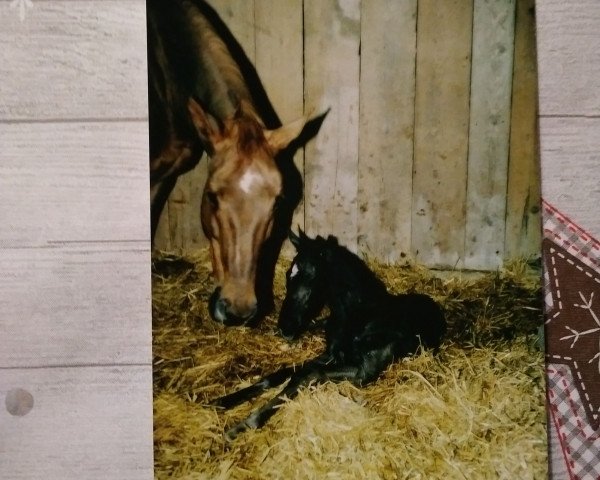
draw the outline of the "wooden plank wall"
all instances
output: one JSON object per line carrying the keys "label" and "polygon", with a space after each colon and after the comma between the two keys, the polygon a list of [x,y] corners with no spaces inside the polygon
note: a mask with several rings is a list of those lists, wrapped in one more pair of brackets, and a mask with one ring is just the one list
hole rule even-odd
{"label": "wooden plank wall", "polygon": [[[228,1],[209,0],[227,23],[253,61],[283,121],[291,121],[305,112],[318,112],[332,108],[318,136],[295,159],[305,178],[305,199],[294,220],[311,234],[336,234],[349,248],[392,263],[408,256],[428,266],[442,268],[495,269],[509,258],[539,254],[540,228],[536,114],[535,21],[530,0],[406,0],[278,0]],[[206,176],[206,161],[197,170],[182,177],[164,213],[156,244],[159,249],[189,252],[206,244],[199,227],[198,203]]]}
{"label": "wooden plank wall", "polygon": [[0,86],[0,268],[0,478],[6,479],[152,479],[151,341],[148,146],[145,3],[141,0],[53,0],[24,3],[24,18],[20,20],[18,2],[0,2],[1,81]]}

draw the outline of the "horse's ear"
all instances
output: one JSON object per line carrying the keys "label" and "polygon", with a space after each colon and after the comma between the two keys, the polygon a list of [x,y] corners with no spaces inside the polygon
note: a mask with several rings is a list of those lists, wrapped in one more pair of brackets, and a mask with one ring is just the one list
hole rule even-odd
{"label": "horse's ear", "polygon": [[278,128],[274,130],[265,130],[264,133],[267,141],[275,153],[277,153],[284,149],[301,134],[304,127],[308,119],[304,117]]}
{"label": "horse's ear", "polygon": [[210,155],[215,151],[215,146],[221,139],[221,130],[219,121],[204,110],[198,102],[191,97],[188,102],[188,109],[193,123],[203,144]]}

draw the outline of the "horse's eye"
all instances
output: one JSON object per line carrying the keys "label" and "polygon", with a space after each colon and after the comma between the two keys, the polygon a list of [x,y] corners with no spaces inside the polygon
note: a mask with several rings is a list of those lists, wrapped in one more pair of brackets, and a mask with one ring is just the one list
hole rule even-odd
{"label": "horse's eye", "polygon": [[208,201],[212,208],[217,209],[218,207],[218,197],[216,193],[212,191],[207,191],[206,193],[206,197]]}

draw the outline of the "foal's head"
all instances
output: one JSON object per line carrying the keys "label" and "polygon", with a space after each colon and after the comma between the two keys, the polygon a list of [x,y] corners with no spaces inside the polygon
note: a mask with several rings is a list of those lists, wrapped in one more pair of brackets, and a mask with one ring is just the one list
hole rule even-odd
{"label": "foal's head", "polygon": [[282,176],[274,157],[300,134],[305,123],[304,118],[275,130],[265,129],[251,108],[242,101],[232,118],[218,120],[203,110],[197,102],[190,100],[188,107],[194,124],[210,158],[209,172],[201,203],[201,219],[204,232],[210,241],[213,270],[217,283],[217,287],[210,300],[210,313],[214,319],[228,325],[239,325],[252,320],[257,314],[258,306],[255,288],[257,264],[261,248],[270,235],[273,225],[275,212],[282,198]]}
{"label": "foal's head", "polygon": [[332,248],[337,247],[337,240],[330,236],[327,240],[319,236],[314,239],[307,237],[301,229],[298,236],[291,231],[289,237],[297,252],[286,275],[286,296],[279,316],[278,325],[282,335],[289,340],[296,338],[305,330],[312,319],[320,313],[326,302],[327,279],[326,270],[326,262],[327,252]]}

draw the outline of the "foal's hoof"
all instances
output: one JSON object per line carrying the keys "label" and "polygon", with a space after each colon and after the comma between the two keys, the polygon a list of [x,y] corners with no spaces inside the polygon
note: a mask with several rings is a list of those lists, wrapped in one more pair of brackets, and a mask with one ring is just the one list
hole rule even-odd
{"label": "foal's hoof", "polygon": [[236,425],[225,432],[224,437],[224,438],[227,443],[231,443],[232,442],[236,439],[238,435],[246,431],[249,427],[246,423],[247,422],[241,422]]}

